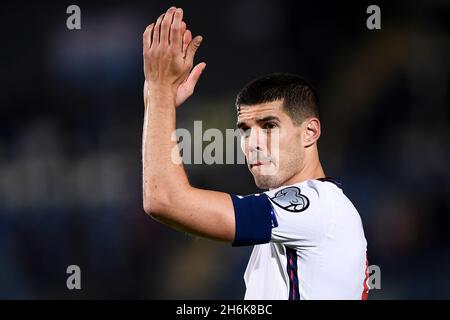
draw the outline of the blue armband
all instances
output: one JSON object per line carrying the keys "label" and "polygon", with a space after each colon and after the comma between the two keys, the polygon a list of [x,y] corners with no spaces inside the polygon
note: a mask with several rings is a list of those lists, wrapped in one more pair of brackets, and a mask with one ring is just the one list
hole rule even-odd
{"label": "blue armband", "polygon": [[231,245],[235,246],[243,246],[267,243],[271,240],[271,228],[277,225],[275,215],[271,204],[266,194],[262,193],[258,195],[238,196],[231,194],[235,215],[235,224],[236,228],[234,241]]}

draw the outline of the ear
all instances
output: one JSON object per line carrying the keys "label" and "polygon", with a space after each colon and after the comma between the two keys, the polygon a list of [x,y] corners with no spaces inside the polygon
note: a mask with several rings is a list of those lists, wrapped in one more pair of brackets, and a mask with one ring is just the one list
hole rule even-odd
{"label": "ear", "polygon": [[321,132],[321,128],[319,119],[312,117],[314,118],[308,118],[304,123],[304,128],[305,132],[304,139],[305,146],[308,147],[314,144],[320,138]]}

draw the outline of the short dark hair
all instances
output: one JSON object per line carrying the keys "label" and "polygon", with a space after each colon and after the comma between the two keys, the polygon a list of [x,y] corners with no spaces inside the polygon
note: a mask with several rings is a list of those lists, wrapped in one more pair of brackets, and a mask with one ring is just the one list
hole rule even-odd
{"label": "short dark hair", "polygon": [[296,125],[300,125],[307,117],[313,116],[319,118],[320,114],[318,96],[316,91],[308,81],[301,77],[290,73],[273,73],[255,79],[246,85],[239,93],[236,100],[236,106],[238,110],[241,105],[252,105],[270,102],[278,100],[283,100],[283,108],[291,118]]}

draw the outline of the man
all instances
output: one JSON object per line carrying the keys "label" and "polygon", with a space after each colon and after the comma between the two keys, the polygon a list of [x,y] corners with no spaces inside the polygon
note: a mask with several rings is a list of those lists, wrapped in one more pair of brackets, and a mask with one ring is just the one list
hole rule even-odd
{"label": "man", "polygon": [[286,74],[274,74],[253,81],[240,92],[237,99],[238,125],[242,132],[241,143],[248,165],[258,187],[270,191],[245,197],[196,188],[190,185],[178,152],[174,160],[172,150],[178,147],[171,137],[176,127],[176,107],[191,95],[205,64],[201,63],[193,68],[194,55],[202,40],[201,35],[193,38],[183,21],[183,10],[172,7],[144,32],[143,46],[145,83],[144,90],[145,112],[143,136],[143,202],[145,211],[155,219],[176,229],[212,239],[229,242],[236,246],[255,245],[244,277],[247,289],[244,299],[364,299],[367,295],[366,277],[367,273],[366,242],[360,217],[357,211],[344,194],[339,183],[325,176],[319,159],[317,143],[321,133],[316,93],[307,82],[297,76]]}

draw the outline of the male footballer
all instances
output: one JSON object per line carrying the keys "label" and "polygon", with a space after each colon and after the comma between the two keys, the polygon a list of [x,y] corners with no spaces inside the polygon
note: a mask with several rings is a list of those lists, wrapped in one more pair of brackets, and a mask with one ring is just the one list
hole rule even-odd
{"label": "male footballer", "polygon": [[194,56],[202,40],[201,36],[193,37],[183,21],[183,11],[179,8],[171,7],[152,24],[148,26],[143,35],[143,48],[145,81],[144,90],[145,114],[143,133],[143,203],[145,211],[155,219],[176,229],[196,235],[230,243],[234,246],[254,246],[244,277],[246,285],[245,299],[367,299],[367,281],[366,241],[359,213],[345,195],[339,182],[326,177],[319,158],[317,143],[321,133],[318,99],[315,90],[302,78],[289,74],[272,74],[256,79],[243,88],[237,97],[237,125],[241,132],[241,146],[257,186],[268,191],[258,194],[243,196],[196,188],[190,185],[178,152],[174,161],[173,150],[177,150],[177,142],[171,138],[176,128],[176,108],[189,97],[206,65],[201,63],[193,67]]}

